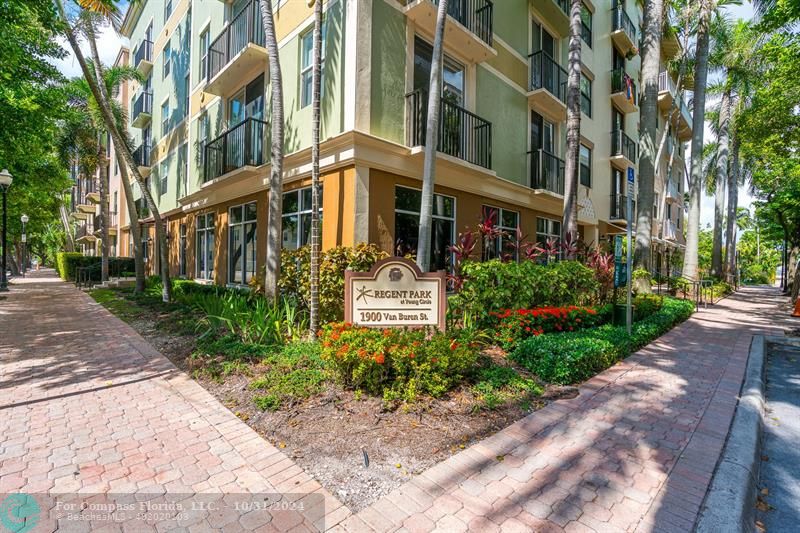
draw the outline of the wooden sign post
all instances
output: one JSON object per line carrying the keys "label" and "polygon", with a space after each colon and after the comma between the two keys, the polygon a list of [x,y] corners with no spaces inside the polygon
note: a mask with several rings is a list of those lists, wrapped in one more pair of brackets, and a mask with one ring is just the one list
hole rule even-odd
{"label": "wooden sign post", "polygon": [[371,327],[414,327],[433,326],[443,331],[445,327],[446,299],[446,277],[444,272],[422,273],[415,263],[405,258],[391,257],[377,262],[368,273],[345,271],[345,322]]}

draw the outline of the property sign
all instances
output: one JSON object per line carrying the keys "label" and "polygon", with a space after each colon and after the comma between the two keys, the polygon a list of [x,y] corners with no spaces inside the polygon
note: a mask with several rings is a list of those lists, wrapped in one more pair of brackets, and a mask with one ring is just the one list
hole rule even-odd
{"label": "property sign", "polygon": [[446,292],[446,277],[443,271],[432,273],[422,273],[415,263],[405,258],[393,257],[378,261],[368,273],[345,271],[345,321],[360,325],[372,327],[408,327],[435,326],[441,330],[445,330]]}

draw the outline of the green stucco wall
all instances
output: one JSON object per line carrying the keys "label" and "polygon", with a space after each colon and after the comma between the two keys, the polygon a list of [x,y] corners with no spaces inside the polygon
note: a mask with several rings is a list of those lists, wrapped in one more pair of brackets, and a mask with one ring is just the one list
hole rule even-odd
{"label": "green stucco wall", "polygon": [[404,129],[405,103],[406,41],[406,19],[402,13],[386,4],[383,0],[375,0],[373,4],[371,66],[371,113],[370,128],[373,135],[400,143],[405,143]]}

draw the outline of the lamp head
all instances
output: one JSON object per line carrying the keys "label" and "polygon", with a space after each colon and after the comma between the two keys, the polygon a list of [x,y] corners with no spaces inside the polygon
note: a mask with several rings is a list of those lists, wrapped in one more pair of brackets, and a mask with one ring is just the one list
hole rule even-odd
{"label": "lamp head", "polygon": [[20,219],[23,224],[25,224],[29,221],[29,217],[27,215],[23,214]]}
{"label": "lamp head", "polygon": [[11,185],[13,180],[12,176],[7,169],[3,169],[0,173],[0,188],[6,189]]}

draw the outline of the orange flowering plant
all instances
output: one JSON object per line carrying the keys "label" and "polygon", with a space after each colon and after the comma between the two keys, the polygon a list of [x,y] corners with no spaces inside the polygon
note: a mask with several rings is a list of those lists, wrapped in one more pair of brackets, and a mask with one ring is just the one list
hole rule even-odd
{"label": "orange flowering plant", "polygon": [[466,378],[476,366],[478,351],[476,347],[443,333],[422,329],[369,328],[345,323],[329,323],[320,331],[321,356],[334,369],[345,386],[365,391],[371,394],[381,394],[387,399],[413,401],[420,395],[440,396]]}
{"label": "orange flowering plant", "polygon": [[500,321],[496,331],[496,342],[507,351],[513,350],[519,342],[527,338],[545,333],[569,331],[573,331],[598,325],[601,321],[601,317],[593,307],[567,306],[565,307],[542,307],[531,309],[505,309],[491,314]]}

